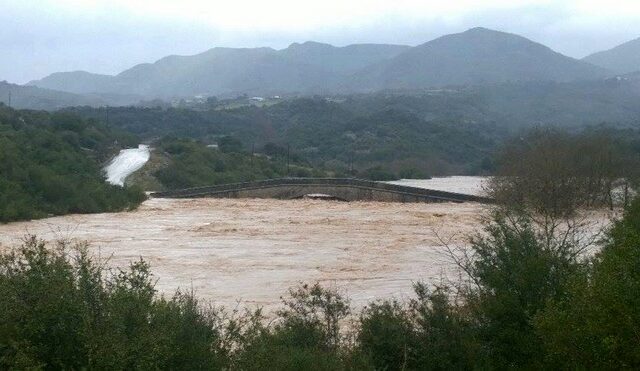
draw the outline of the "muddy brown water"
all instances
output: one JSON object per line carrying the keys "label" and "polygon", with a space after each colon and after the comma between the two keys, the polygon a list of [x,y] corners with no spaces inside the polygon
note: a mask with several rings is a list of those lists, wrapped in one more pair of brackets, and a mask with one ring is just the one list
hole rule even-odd
{"label": "muddy brown water", "polygon": [[111,267],[126,267],[128,263],[141,257],[150,262],[160,292],[170,295],[178,289],[195,290],[197,295],[218,305],[235,306],[239,301],[248,306],[263,306],[267,312],[274,308],[288,288],[302,282],[318,282],[338,288],[349,297],[356,308],[378,298],[405,298],[411,295],[413,282],[420,280],[433,283],[455,274],[452,263],[446,256],[439,238],[450,239],[453,244],[464,245],[466,235],[480,229],[480,218],[486,206],[473,203],[413,203],[346,202],[313,200],[222,199],[149,199],[137,211],[105,214],[73,215],[0,225],[0,244],[6,249],[16,245],[25,234],[33,234],[48,240],[61,238],[90,241],[93,253],[108,259]]}

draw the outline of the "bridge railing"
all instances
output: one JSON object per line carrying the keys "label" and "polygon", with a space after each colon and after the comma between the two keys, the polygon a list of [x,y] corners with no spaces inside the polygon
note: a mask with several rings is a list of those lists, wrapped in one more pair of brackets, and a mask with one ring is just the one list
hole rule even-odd
{"label": "bridge railing", "polygon": [[493,201],[486,197],[450,192],[406,186],[372,181],[353,178],[278,178],[258,181],[235,183],[201,187],[197,187],[184,189],[151,193],[152,197],[178,198],[183,197],[200,197],[219,193],[282,186],[316,185],[339,186],[346,186],[386,191],[396,193],[402,193],[455,201],[466,201],[488,203]]}

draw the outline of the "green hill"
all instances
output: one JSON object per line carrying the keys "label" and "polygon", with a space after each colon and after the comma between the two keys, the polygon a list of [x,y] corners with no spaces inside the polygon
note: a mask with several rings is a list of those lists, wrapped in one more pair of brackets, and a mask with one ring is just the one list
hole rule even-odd
{"label": "green hill", "polygon": [[410,49],[389,60],[378,63],[357,73],[352,79],[343,85],[347,89],[362,91],[375,91],[385,89],[416,89],[457,85],[472,85],[522,81],[552,81],[559,82],[597,79],[607,76],[607,72],[601,68],[560,54],[547,47],[517,35],[481,28],[474,28],[464,32],[441,37]]}
{"label": "green hill", "polygon": [[640,38],[637,38],[605,51],[597,52],[586,57],[582,60],[590,63],[610,70],[620,74],[626,74],[640,71]]}
{"label": "green hill", "polygon": [[71,213],[89,213],[115,211],[135,207],[146,197],[138,188],[123,188],[107,184],[102,173],[102,164],[122,145],[135,143],[135,139],[128,135],[120,134],[90,120],[84,120],[75,115],[64,113],[52,114],[40,111],[17,111],[0,104],[0,222],[28,219]]}

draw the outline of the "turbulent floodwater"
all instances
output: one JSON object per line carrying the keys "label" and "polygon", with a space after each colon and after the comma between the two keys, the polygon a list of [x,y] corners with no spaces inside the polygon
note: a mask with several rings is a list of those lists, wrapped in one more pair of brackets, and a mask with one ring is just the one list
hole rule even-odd
{"label": "turbulent floodwater", "polygon": [[403,297],[411,293],[412,282],[419,280],[435,282],[451,271],[453,265],[447,260],[438,236],[462,244],[464,235],[476,229],[483,206],[474,203],[450,204],[351,202],[304,200],[234,199],[150,199],[136,211],[110,214],[75,215],[0,225],[0,245],[9,246],[16,245],[24,234],[31,233],[46,239],[67,238],[91,241],[93,252],[109,258],[109,265],[123,267],[142,256],[150,262],[157,277],[159,290],[169,294],[178,289],[195,289],[199,296],[232,307],[238,299],[249,305],[262,305],[269,312],[288,288],[302,281],[311,282],[317,281],[338,287],[351,298],[356,307],[376,298]]}
{"label": "turbulent floodwater", "polygon": [[125,149],[120,151],[120,152],[105,168],[107,178],[107,182],[111,183],[111,184],[123,186],[126,178],[144,166],[150,157],[150,148],[146,145],[139,145],[138,148]]}
{"label": "turbulent floodwater", "polygon": [[483,187],[488,179],[488,177],[473,176],[452,176],[448,177],[437,177],[430,179],[403,179],[396,181],[391,181],[387,183],[393,184],[444,191],[466,194],[481,196],[485,194]]}
{"label": "turbulent floodwater", "polygon": [[[401,299],[411,295],[413,282],[423,280],[429,283],[437,283],[446,278],[457,280],[458,276],[441,241],[464,247],[468,235],[481,229],[480,221],[486,206],[474,203],[406,203],[350,202],[311,200],[235,199],[149,199],[136,211],[106,214],[74,215],[0,225],[0,250],[17,245],[25,234],[35,234],[44,239],[72,239],[90,242],[94,253],[109,259],[108,264],[113,267],[125,267],[132,261],[142,257],[150,262],[160,292],[170,295],[178,289],[195,290],[198,296],[228,307],[237,305],[238,300],[249,306],[261,305],[268,312],[274,309],[288,288],[302,282],[319,282],[339,288],[351,298],[356,309],[375,299],[395,297]],[[460,192],[476,180],[452,177],[419,182],[457,182],[456,187],[444,189]]]}

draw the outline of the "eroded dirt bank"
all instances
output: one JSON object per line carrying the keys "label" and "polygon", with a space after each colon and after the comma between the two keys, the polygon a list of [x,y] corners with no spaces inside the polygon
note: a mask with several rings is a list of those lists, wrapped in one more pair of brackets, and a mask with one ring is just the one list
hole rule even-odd
{"label": "eroded dirt bank", "polygon": [[356,308],[375,298],[402,297],[411,294],[411,282],[418,280],[437,281],[453,267],[443,253],[438,235],[462,243],[464,235],[478,229],[483,206],[475,203],[457,204],[346,203],[337,201],[236,199],[197,199],[181,200],[153,199],[144,203],[138,211],[111,214],[77,215],[0,225],[0,243],[5,247],[15,245],[27,232],[45,239],[68,238],[90,241],[94,252],[110,259],[110,266],[124,266],[141,256],[151,263],[160,291],[170,294],[178,288],[187,289],[193,288],[199,296],[227,306],[234,306],[239,299],[249,305],[261,305],[271,310],[288,288],[302,281],[310,282],[317,281],[336,286],[348,294]]}

